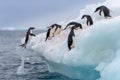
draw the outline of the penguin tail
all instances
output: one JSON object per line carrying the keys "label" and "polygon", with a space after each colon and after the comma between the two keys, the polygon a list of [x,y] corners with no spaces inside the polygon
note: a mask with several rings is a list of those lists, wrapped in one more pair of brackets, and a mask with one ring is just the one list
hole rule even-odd
{"label": "penguin tail", "polygon": [[66,30],[66,28],[62,29],[65,30]]}
{"label": "penguin tail", "polygon": [[47,38],[44,40],[47,41]]}
{"label": "penguin tail", "polygon": [[26,44],[25,43],[21,45],[18,45],[22,47],[22,48],[26,48]]}
{"label": "penguin tail", "polygon": [[111,15],[108,15],[108,17],[111,17]]}
{"label": "penguin tail", "polygon": [[69,45],[68,44],[68,49],[71,50],[71,46]]}

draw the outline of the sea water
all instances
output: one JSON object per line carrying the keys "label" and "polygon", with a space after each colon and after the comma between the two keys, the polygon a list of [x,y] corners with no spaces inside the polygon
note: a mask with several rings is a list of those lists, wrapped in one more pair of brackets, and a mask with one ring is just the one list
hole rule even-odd
{"label": "sea water", "polygon": [[[69,78],[60,74],[56,73],[50,73],[48,70],[48,69],[47,65],[46,65],[44,60],[39,57],[41,56],[37,56],[37,54],[32,51],[29,51],[24,49],[24,50],[18,46],[21,44],[21,39],[25,36],[25,32],[27,31],[0,31],[0,80],[73,80]],[[22,58],[25,58],[21,55],[29,56],[28,60],[29,60],[30,63],[24,63],[24,60],[22,64]],[[44,31],[36,31],[36,33],[40,33]],[[27,59],[26,57],[25,59]]]}

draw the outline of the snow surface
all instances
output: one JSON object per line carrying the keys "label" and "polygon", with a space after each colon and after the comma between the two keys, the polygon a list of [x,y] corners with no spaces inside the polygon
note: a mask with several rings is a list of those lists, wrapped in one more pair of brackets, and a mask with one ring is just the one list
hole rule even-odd
{"label": "snow surface", "polygon": [[[45,42],[46,32],[38,35],[34,38],[32,39],[28,45],[28,48],[33,50],[46,61],[47,64],[50,72],[57,72],[67,76],[75,79],[90,80],[120,80],[120,69],[119,71],[120,65],[120,19],[120,0],[106,0],[105,2],[96,4],[89,5],[84,9],[80,12],[80,16],[78,18],[68,21],[75,21],[79,22],[83,24],[83,30],[76,30],[75,33],[75,48],[73,48],[70,52],[68,49],[67,45],[67,41],[68,35],[70,31],[69,29],[65,30],[64,30],[58,35],[53,38],[52,39]],[[111,11],[111,15],[113,17],[109,19],[105,19],[102,14],[102,17],[97,14],[99,13],[94,13],[95,8],[102,5],[106,5]],[[86,27],[85,20],[81,20],[81,16],[84,14],[88,14],[92,16],[94,23],[94,25]],[[68,23],[69,22],[64,22],[66,23],[61,23],[64,25]]]}

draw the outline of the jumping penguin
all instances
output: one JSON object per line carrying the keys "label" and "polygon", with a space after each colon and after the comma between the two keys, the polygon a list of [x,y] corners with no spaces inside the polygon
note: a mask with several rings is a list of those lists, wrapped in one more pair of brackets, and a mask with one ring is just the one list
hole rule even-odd
{"label": "jumping penguin", "polygon": [[20,45],[21,46],[25,48],[26,48],[27,43],[30,41],[31,36],[37,36],[31,32],[33,31],[31,30],[36,29],[34,27],[30,27],[27,32],[26,35],[24,44]]}

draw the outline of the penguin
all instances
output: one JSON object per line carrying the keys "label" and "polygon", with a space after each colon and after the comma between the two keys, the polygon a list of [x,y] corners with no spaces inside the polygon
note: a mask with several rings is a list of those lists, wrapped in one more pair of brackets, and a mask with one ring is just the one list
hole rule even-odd
{"label": "penguin", "polygon": [[[110,15],[110,10],[107,7],[103,5],[103,6],[97,7],[96,10],[94,12],[96,12],[99,11],[99,14],[101,16],[101,12],[103,12],[104,13],[104,16],[106,19],[107,17],[111,17],[111,15]],[[100,10],[100,11],[99,10]]]}
{"label": "penguin", "polygon": [[90,15],[83,15],[81,19],[85,18],[85,16],[87,20],[86,24],[91,26],[92,24],[93,26],[93,21]]}
{"label": "penguin", "polygon": [[45,42],[47,39],[51,39],[51,37],[53,37],[61,32],[61,25],[57,24],[52,24],[54,25],[49,26],[48,29],[46,36]]}
{"label": "penguin", "polygon": [[49,28],[47,32],[45,41],[49,38],[50,34],[50,32],[51,28]]}
{"label": "penguin", "polygon": [[36,28],[32,27],[30,27],[27,32],[26,35],[24,44],[20,45],[21,46],[25,48],[26,48],[26,46],[29,41],[32,35],[33,36],[35,37],[36,35],[32,33],[32,30]]}
{"label": "penguin", "polygon": [[69,32],[67,43],[68,41],[68,49],[70,50],[74,47],[73,43],[74,41],[75,35],[74,31],[75,27],[74,25],[71,29],[70,34]]}
{"label": "penguin", "polygon": [[62,26],[57,24],[54,26],[56,26],[53,36],[53,37],[59,34],[60,34],[60,33],[62,30]]}
{"label": "penguin", "polygon": [[47,35],[46,33],[47,37],[46,35],[47,39],[52,39],[50,38],[54,37],[54,33],[56,26],[55,25],[57,24],[52,24],[54,25],[50,25],[48,28]]}
{"label": "penguin", "polygon": [[75,28],[79,28],[82,29],[82,25],[79,23],[75,22],[71,22],[69,23],[68,23],[66,27],[65,26],[64,30],[67,29],[68,26],[73,25],[74,25]]}

